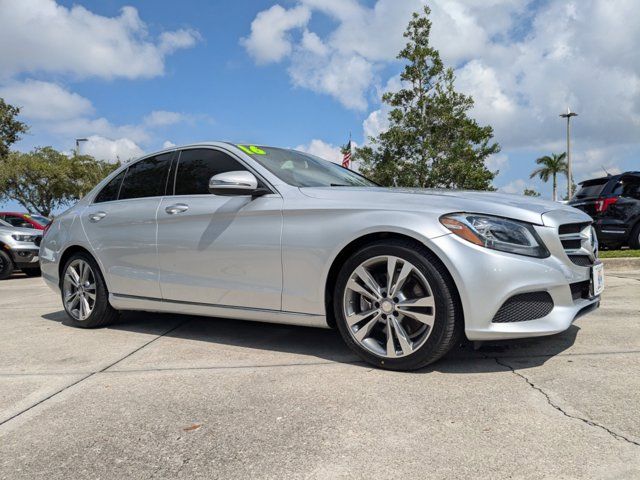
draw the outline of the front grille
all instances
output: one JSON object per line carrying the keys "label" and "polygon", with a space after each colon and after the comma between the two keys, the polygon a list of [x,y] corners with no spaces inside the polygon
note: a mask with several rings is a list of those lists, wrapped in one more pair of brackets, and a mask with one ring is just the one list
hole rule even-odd
{"label": "front grille", "polygon": [[590,222],[584,222],[559,225],[558,230],[559,238],[563,248],[569,259],[573,263],[580,266],[590,266],[593,262],[593,258],[595,258],[595,246],[593,243],[592,227]]}
{"label": "front grille", "polygon": [[573,301],[581,299],[590,299],[590,281],[589,280],[580,282],[570,284],[571,293]]}
{"label": "front grille", "polygon": [[589,256],[583,255],[569,255],[569,259],[576,265],[584,267],[591,267],[594,263]]}
{"label": "front grille", "polygon": [[520,294],[511,297],[502,305],[492,320],[493,323],[503,323],[527,321],[541,318],[546,316],[553,310],[554,304],[552,298],[548,292],[539,291]]}
{"label": "front grille", "polygon": [[583,229],[591,224],[587,222],[585,223],[580,223],[566,224],[560,225],[559,230],[559,234],[561,235],[581,233]]}

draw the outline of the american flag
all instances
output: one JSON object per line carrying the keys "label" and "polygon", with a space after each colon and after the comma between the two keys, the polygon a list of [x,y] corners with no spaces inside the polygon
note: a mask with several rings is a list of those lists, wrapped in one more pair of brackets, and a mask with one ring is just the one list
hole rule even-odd
{"label": "american flag", "polygon": [[352,154],[351,152],[352,148],[352,143],[350,138],[348,142],[348,143],[343,150],[343,154],[342,165],[345,169],[350,167],[351,158]]}

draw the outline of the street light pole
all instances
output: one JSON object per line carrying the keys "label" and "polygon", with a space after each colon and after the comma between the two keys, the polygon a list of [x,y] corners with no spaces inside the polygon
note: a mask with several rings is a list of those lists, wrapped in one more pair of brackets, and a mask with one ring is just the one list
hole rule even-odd
{"label": "street light pole", "polygon": [[86,142],[89,140],[86,138],[76,138],[75,141],[76,148],[75,151],[77,157],[79,154],[80,142]]}
{"label": "street light pole", "polygon": [[567,163],[567,170],[568,186],[567,190],[568,196],[568,200],[570,200],[572,195],[572,166],[571,162],[570,141],[570,118],[579,115],[575,112],[571,112],[569,106],[566,113],[558,115],[567,119],[567,147],[566,151]]}

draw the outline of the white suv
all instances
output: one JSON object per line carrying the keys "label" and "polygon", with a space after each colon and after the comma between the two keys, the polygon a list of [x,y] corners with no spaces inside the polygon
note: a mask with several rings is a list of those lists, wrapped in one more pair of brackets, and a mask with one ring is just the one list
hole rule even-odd
{"label": "white suv", "polygon": [[28,276],[40,276],[39,253],[39,247],[42,237],[42,231],[29,228],[23,228],[15,227],[0,219],[0,280],[7,278],[12,274],[15,269],[20,269]]}

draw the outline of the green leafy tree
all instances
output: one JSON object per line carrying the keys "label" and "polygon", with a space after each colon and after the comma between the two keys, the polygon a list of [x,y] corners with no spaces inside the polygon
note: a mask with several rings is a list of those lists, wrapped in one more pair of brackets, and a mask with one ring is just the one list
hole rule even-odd
{"label": "green leafy tree", "polygon": [[473,99],[455,91],[453,70],[444,66],[438,51],[431,46],[429,40],[431,25],[429,18],[430,9],[426,6],[422,14],[414,13],[404,35],[409,41],[397,58],[406,63],[401,76],[403,88],[397,92],[386,92],[381,100],[391,107],[388,130],[369,140],[369,145],[357,149],[355,156],[360,163],[361,172],[381,185],[474,189],[489,190],[495,173],[488,170],[484,164],[488,156],[500,150],[499,144],[492,142],[493,132],[491,126],[481,126],[467,114],[473,105]]}
{"label": "green leafy tree", "polygon": [[0,97],[0,159],[5,158],[9,153],[9,147],[20,139],[20,135],[28,131],[28,126],[22,122],[19,121],[15,118],[19,115],[20,109],[7,103]]}
{"label": "green leafy tree", "polygon": [[525,196],[536,197],[540,197],[541,195],[540,193],[533,189],[525,188],[523,192],[524,197]]}
{"label": "green leafy tree", "polygon": [[0,161],[0,201],[16,200],[27,210],[49,216],[53,210],[78,200],[91,190],[96,184],[118,166],[97,160],[90,156],[84,155],[78,155],[68,156],[49,147],[35,149],[28,153],[12,152]]}
{"label": "green leafy tree", "polygon": [[553,190],[552,197],[553,201],[557,201],[557,175],[561,173],[567,173],[566,151],[560,154],[553,154],[541,157],[535,160],[539,167],[531,173],[530,178],[538,177],[546,183],[551,177],[553,184]]}

